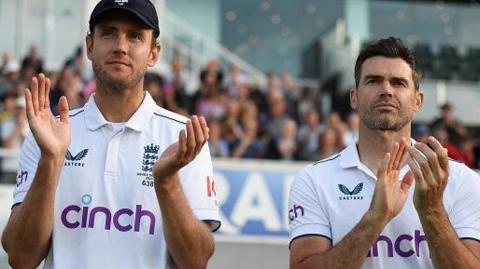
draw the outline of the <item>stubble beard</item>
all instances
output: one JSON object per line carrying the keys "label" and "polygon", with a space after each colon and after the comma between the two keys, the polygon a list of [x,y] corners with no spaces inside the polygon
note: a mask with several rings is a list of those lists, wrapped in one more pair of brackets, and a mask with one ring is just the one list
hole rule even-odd
{"label": "stubble beard", "polygon": [[397,114],[387,113],[382,113],[376,112],[369,108],[365,113],[359,113],[361,120],[366,127],[372,130],[389,131],[399,131],[413,119],[413,115],[409,115],[404,112],[399,108]]}
{"label": "stubble beard", "polygon": [[108,73],[105,69],[101,67],[101,65],[94,61],[92,61],[92,66],[95,76],[97,84],[103,88],[110,89],[115,92],[120,92],[135,87],[142,79],[144,75],[142,72],[134,72],[125,79],[116,78]]}

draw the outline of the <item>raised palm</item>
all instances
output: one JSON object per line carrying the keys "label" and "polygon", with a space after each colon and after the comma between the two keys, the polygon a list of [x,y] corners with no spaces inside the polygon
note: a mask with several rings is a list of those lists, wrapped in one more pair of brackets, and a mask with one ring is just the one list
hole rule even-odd
{"label": "raised palm", "polygon": [[191,162],[200,152],[203,146],[207,141],[209,137],[209,131],[205,119],[202,117],[193,116],[186,124],[186,130],[181,130],[179,134],[179,140],[168,147],[161,155],[159,159],[155,164],[153,168],[153,175],[156,180],[164,180],[169,178],[173,175],[177,173],[179,169]]}
{"label": "raised palm", "polygon": [[26,106],[26,113],[30,128],[39,147],[40,147],[41,153],[47,156],[58,157],[64,157],[71,140],[71,127],[68,112],[68,103],[64,96],[61,97],[58,104],[59,117],[58,119],[51,113],[49,98],[50,84],[50,80],[41,73],[39,76],[32,79],[31,87],[25,90]]}
{"label": "raised palm", "polygon": [[407,145],[405,141],[401,139],[400,143],[396,143],[393,150],[385,155],[377,175],[377,181],[371,207],[373,211],[374,215],[386,221],[388,221],[397,215],[403,207],[408,196],[408,192],[413,180],[413,176],[411,172],[408,172],[405,176],[402,181],[399,181],[400,168],[405,158],[407,151]]}

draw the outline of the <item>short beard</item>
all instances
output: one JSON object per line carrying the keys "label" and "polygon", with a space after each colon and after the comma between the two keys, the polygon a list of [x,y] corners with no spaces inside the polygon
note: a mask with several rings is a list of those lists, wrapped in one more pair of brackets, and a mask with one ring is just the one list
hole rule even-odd
{"label": "short beard", "polygon": [[397,120],[392,119],[385,115],[375,116],[369,111],[366,113],[360,115],[361,120],[366,127],[372,130],[391,131],[399,131],[412,120],[413,115],[409,116],[405,115],[400,115]]}
{"label": "short beard", "polygon": [[99,64],[92,60],[92,66],[95,76],[97,84],[103,88],[110,89],[115,92],[119,92],[135,87],[141,81],[143,77],[143,73],[134,73],[126,78],[125,80],[117,79],[108,74]]}

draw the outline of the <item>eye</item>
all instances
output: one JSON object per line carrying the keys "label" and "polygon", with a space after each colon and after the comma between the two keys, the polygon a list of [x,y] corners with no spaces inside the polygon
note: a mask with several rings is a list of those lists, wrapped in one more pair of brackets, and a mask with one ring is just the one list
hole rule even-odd
{"label": "eye", "polygon": [[400,80],[395,80],[390,83],[395,87],[405,87],[407,86],[405,82]]}
{"label": "eye", "polygon": [[378,80],[374,79],[368,79],[366,82],[367,85],[374,85],[378,84]]}
{"label": "eye", "polygon": [[113,31],[109,30],[102,30],[101,33],[101,37],[108,38],[113,36]]}
{"label": "eye", "polygon": [[137,41],[142,41],[143,39],[143,37],[141,33],[139,32],[132,32],[131,34],[130,32],[128,37],[130,40]]}

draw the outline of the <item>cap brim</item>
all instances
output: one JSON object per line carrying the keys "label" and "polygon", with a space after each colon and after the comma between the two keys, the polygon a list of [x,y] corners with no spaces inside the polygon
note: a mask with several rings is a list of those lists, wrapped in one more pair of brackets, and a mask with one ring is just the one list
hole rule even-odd
{"label": "cap brim", "polygon": [[154,25],[145,18],[141,14],[136,11],[129,8],[127,7],[118,6],[114,7],[106,8],[96,15],[95,18],[90,20],[89,23],[92,28],[106,13],[114,11],[118,11],[121,10],[130,12],[132,14],[139,19],[142,23],[155,31],[159,32],[158,26]]}

